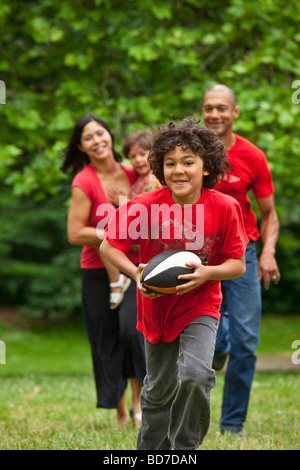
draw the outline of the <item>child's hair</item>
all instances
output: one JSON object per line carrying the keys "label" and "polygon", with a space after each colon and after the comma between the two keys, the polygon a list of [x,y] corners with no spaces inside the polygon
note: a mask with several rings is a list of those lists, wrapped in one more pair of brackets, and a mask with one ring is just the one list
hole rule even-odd
{"label": "child's hair", "polygon": [[144,149],[145,150],[150,150],[153,140],[153,135],[151,131],[147,129],[143,130],[138,130],[128,135],[125,139],[123,145],[123,154],[128,158],[129,153],[132,146],[137,145]]}
{"label": "child's hair", "polygon": [[203,183],[203,188],[213,188],[217,183],[219,178],[223,177],[229,166],[226,149],[222,140],[215,132],[210,130],[203,126],[199,125],[196,119],[189,117],[184,119],[178,125],[175,121],[171,121],[166,124],[159,127],[155,133],[153,144],[148,157],[151,169],[153,173],[162,185],[166,185],[163,168],[164,158],[166,154],[177,147],[181,147],[184,150],[190,149],[196,154],[203,159],[204,164],[204,168],[210,175],[204,176]]}

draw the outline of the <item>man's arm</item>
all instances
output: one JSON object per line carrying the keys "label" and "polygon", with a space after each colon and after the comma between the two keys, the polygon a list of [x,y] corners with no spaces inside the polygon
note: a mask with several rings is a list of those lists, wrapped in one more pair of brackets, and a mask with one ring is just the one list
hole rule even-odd
{"label": "man's arm", "polygon": [[272,280],[276,285],[280,279],[280,272],[275,258],[276,246],[279,234],[279,223],[275,207],[274,195],[264,198],[258,198],[257,202],[262,218],[260,229],[261,236],[263,245],[262,252],[259,259],[259,263],[258,272],[259,280],[264,279],[265,288],[268,289]]}

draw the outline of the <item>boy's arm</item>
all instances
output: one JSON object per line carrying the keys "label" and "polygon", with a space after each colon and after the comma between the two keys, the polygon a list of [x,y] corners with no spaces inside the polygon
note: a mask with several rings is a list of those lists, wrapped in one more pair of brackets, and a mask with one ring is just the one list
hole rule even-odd
{"label": "boy's arm", "polygon": [[138,268],[134,263],[132,263],[129,259],[125,253],[112,245],[104,238],[100,246],[100,251],[101,255],[111,262],[112,264],[122,272],[136,281],[137,287],[140,291],[145,297],[154,298],[158,297],[160,294],[148,293],[146,289],[141,286],[140,280],[140,276],[141,270],[146,266],[143,264],[139,264]]}
{"label": "boy's arm", "polygon": [[194,268],[194,272],[190,274],[182,275],[178,276],[178,279],[189,279],[189,281],[185,284],[176,287],[178,291],[177,295],[181,295],[189,292],[196,287],[200,286],[202,284],[207,281],[216,280],[227,280],[237,278],[243,275],[246,269],[245,257],[244,255],[237,259],[230,258],[220,265],[214,266],[204,266],[204,265],[192,262],[193,263],[187,263],[187,266]]}
{"label": "boy's arm", "polygon": [[122,251],[118,249],[113,246],[105,239],[101,242],[100,250],[100,254],[104,257],[109,261],[116,267],[125,274],[132,278],[132,279],[136,280],[137,272],[137,268]]}

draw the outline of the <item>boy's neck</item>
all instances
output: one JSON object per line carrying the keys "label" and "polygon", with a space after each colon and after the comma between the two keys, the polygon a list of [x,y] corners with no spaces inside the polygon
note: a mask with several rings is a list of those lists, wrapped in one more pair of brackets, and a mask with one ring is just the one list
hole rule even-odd
{"label": "boy's neck", "polygon": [[188,198],[187,199],[183,198],[174,197],[171,190],[171,196],[174,202],[179,205],[181,206],[188,205],[193,205],[197,203],[200,199],[202,195],[202,188],[200,188],[200,192],[199,196],[194,195]]}

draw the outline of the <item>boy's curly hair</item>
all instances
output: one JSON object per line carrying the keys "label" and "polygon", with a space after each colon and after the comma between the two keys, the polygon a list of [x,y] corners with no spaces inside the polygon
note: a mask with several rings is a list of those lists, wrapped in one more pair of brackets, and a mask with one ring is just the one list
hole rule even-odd
{"label": "boy's curly hair", "polygon": [[173,120],[164,125],[159,127],[154,135],[154,140],[148,158],[152,172],[162,185],[166,185],[163,168],[164,158],[167,153],[179,146],[184,150],[190,149],[202,159],[204,163],[204,168],[210,175],[204,176],[203,183],[203,188],[211,189],[215,186],[219,178],[223,177],[229,166],[226,149],[222,140],[216,133],[203,126],[199,125],[196,119],[189,117],[184,119],[178,124]]}

